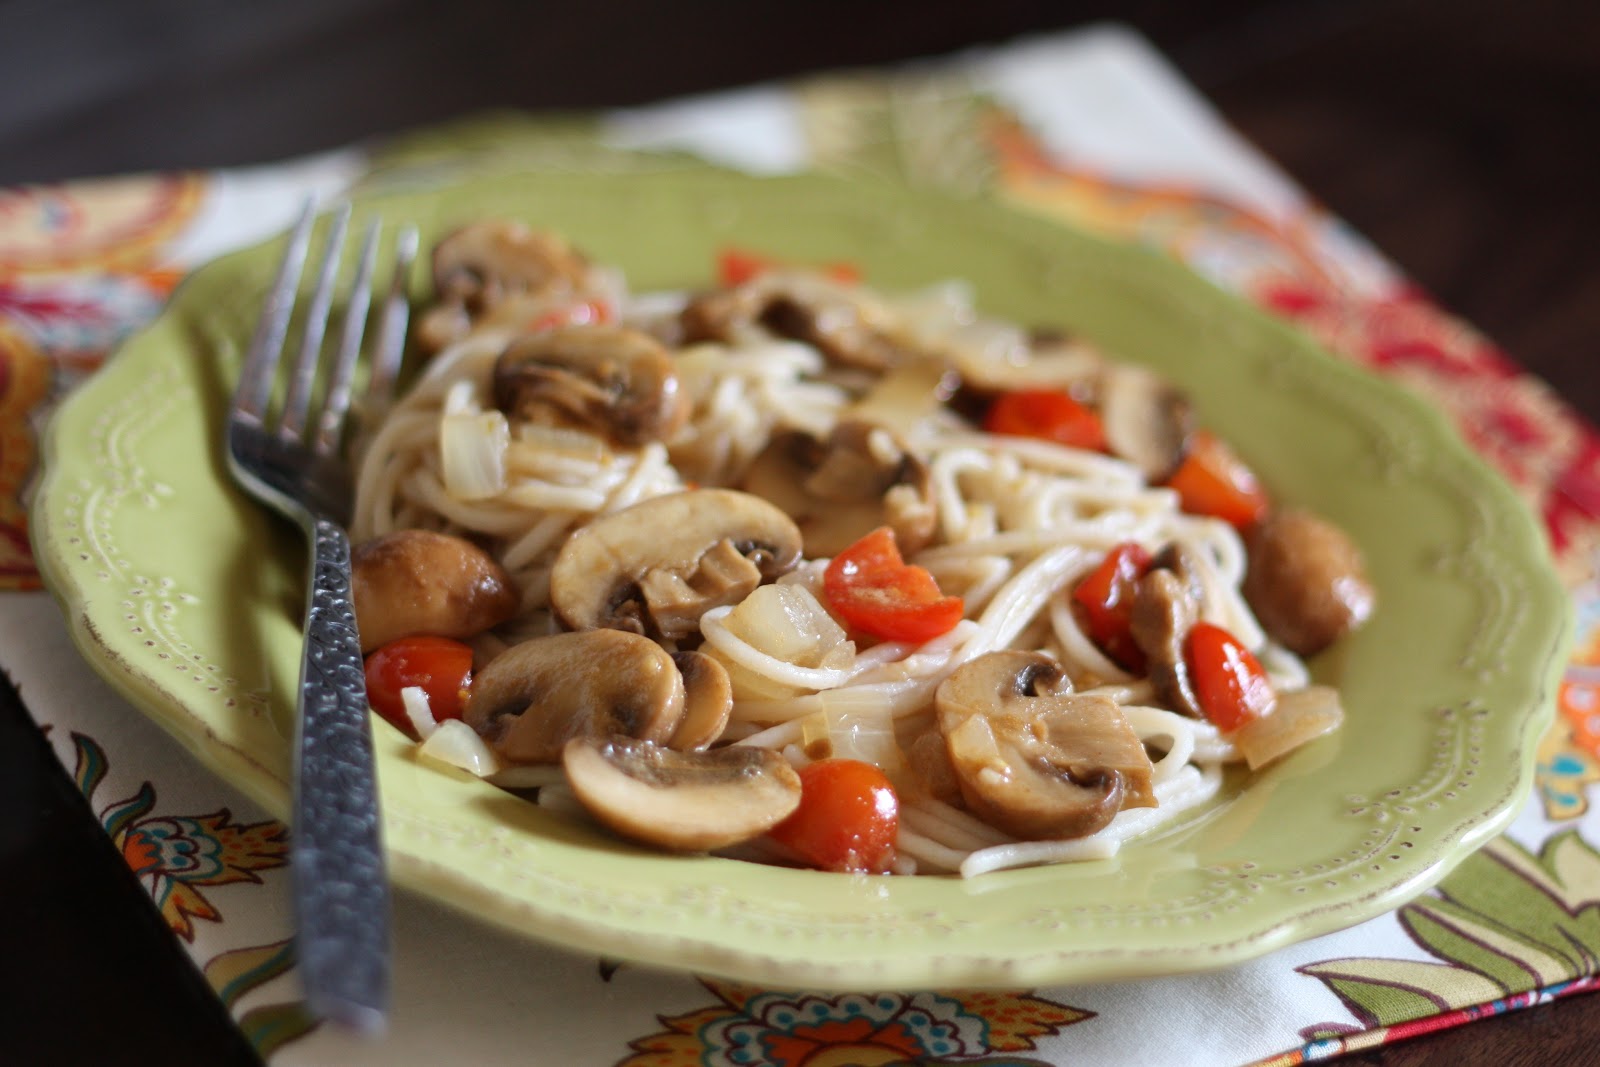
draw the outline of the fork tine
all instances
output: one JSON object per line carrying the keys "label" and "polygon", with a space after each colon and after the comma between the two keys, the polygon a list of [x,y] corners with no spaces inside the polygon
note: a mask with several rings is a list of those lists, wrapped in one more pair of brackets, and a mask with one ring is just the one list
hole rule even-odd
{"label": "fork tine", "polygon": [[400,230],[396,240],[394,269],[383,308],[379,335],[373,350],[373,361],[363,408],[364,418],[369,426],[376,424],[392,400],[403,354],[410,309],[407,289],[409,276],[419,248],[419,234],[415,225],[406,225]]}
{"label": "fork tine", "polygon": [[313,202],[308,199],[290,236],[280,266],[247,349],[235,394],[233,409],[259,423],[263,418],[271,393],[273,380],[293,309],[297,288],[307,251],[315,212]]}
{"label": "fork tine", "polygon": [[331,453],[338,444],[350,401],[350,385],[360,352],[370,305],[372,279],[375,267],[382,221],[374,219],[369,225],[361,252],[356,275],[346,307],[340,341],[331,370],[326,395],[319,418],[313,449],[318,454]]}
{"label": "fork tine", "polygon": [[352,211],[351,205],[347,201],[336,213],[328,233],[322,262],[314,290],[307,310],[300,350],[296,358],[278,429],[279,437],[298,441],[305,427],[324,334],[332,302],[341,254]]}

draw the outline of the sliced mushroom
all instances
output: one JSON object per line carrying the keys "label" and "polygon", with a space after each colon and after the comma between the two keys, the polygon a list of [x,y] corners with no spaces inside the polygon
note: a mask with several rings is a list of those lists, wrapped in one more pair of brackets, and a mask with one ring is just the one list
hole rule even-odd
{"label": "sliced mushroom", "polygon": [[934,798],[947,803],[955,804],[963,802],[960,787],[942,732],[937,727],[920,733],[906,750],[906,761],[917,782]]}
{"label": "sliced mushroom", "polygon": [[597,519],[573,534],[559,552],[550,576],[551,604],[565,624],[574,629],[609,627],[678,640],[697,630],[701,615],[714,607],[737,603],[760,584],[790,571],[801,557],[801,533],[790,518],[773,505],[751,494],[725,489],[699,489],[655,497]]}
{"label": "sliced mushroom", "polygon": [[1027,333],[1008,324],[982,319],[954,332],[943,345],[944,353],[959,374],[964,388],[992,397],[996,393],[1014,390],[1049,388],[1065,390],[1080,400],[1093,389],[1106,362],[1103,355],[1089,344],[1050,330]]}
{"label": "sliced mushroom", "polygon": [[466,335],[478,319],[509,299],[530,295],[548,295],[579,291],[587,281],[589,266],[586,259],[556,234],[533,230],[517,221],[494,219],[471,223],[452,232],[435,246],[432,262],[434,281],[439,303],[420,319],[417,331],[418,340],[432,352]]}
{"label": "sliced mushroom", "polygon": [[915,553],[933,539],[937,518],[930,472],[925,464],[888,431],[863,421],[848,419],[840,421],[825,442],[799,431],[778,434],[748,468],[744,483],[747,490],[780,506],[800,528],[807,557],[832,557],[877,527],[888,525],[894,530],[902,554]]}
{"label": "sliced mushroom", "polygon": [[680,317],[686,342],[707,341],[735,342],[759,328],[770,334],[811,344],[833,363],[852,368],[880,371],[899,363],[906,353],[890,332],[891,316],[862,290],[815,274],[786,271],[769,271],[740,286],[697,296],[688,303]]}
{"label": "sliced mushroom", "polygon": [[1157,806],[1152,784],[1153,768],[1144,746],[1116,703],[1107,697],[1074,693],[1059,664],[1047,655],[1019,650],[988,653],[958,668],[936,691],[935,702],[940,726],[962,796],[971,811],[997,827],[1025,839],[1066,839],[1087,836],[1104,828],[1122,808]]}
{"label": "sliced mushroom", "polygon": [[495,406],[514,419],[541,424],[583,428],[608,436],[622,445],[634,446],[669,438],[682,426],[689,414],[689,401],[680,388],[672,357],[662,343],[635,329],[608,325],[576,325],[526,335],[512,342],[498,358],[492,378]]}
{"label": "sliced mushroom", "polygon": [[1358,548],[1342,530],[1308,511],[1287,508],[1266,518],[1251,533],[1248,548],[1248,569],[1243,585],[1243,594],[1271,638],[1300,655],[1314,655],[1366,621],[1374,607],[1375,595]]}
{"label": "sliced mushroom", "polygon": [[352,590],[363,654],[403,636],[427,634],[465,640],[511,619],[518,611],[521,596],[504,568],[477,545],[453,535],[414,529],[394,532],[363,543],[352,552]]}
{"label": "sliced mushroom", "polygon": [[732,685],[727,671],[720,661],[698,651],[681,651],[671,655],[683,680],[685,695],[683,714],[668,742],[668,747],[681,751],[694,751],[706,749],[720,737],[728,723],[733,702]]}
{"label": "sliced mushroom", "polygon": [[1129,365],[1113,364],[1107,366],[1101,376],[1099,395],[1100,411],[1108,448],[1111,453],[1135,464],[1151,483],[1164,482],[1179,465],[1186,453],[1194,425],[1192,406],[1185,395],[1160,376],[1146,369]]}
{"label": "sliced mushroom", "polygon": [[671,655],[650,639],[613,629],[537,637],[502,652],[475,676],[463,717],[504,759],[514,763],[554,763],[560,759],[562,747],[574,737],[625,736],[664,744],[671,738],[684,714],[684,684]]}
{"label": "sliced mushroom", "polygon": [[1195,718],[1204,718],[1185,660],[1184,647],[1189,631],[1200,617],[1204,601],[1204,589],[1186,549],[1173,543],[1163,549],[1152,561],[1151,567],[1139,581],[1133,601],[1130,620],[1133,639],[1147,658],[1147,671],[1160,703],[1173,710]]}
{"label": "sliced mushroom", "polygon": [[594,817],[624,837],[676,851],[702,851],[730,846],[759,836],[786,818],[799,804],[801,787],[798,775],[780,755],[770,750],[735,745],[707,752],[680,753],[659,745],[623,738],[577,738],[566,744],[562,760],[566,777],[576,795]]}

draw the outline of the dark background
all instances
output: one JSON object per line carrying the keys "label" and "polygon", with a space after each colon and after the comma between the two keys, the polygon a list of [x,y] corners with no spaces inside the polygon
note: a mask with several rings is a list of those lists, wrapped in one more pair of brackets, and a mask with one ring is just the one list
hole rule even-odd
{"label": "dark background", "polygon": [[1600,131],[1600,4],[1579,0],[1153,0],[1117,5],[1011,0],[663,4],[609,0],[562,4],[411,0],[0,0],[0,185],[148,169],[263,162],[496,106],[572,109],[635,103],[815,70],[881,63],[1115,17],[1141,29],[1248,136],[1314,194],[1370,238],[1446,306],[1476,324],[1591,417],[1600,420],[1600,384],[1591,369],[1600,348],[1600,208],[1594,164]]}
{"label": "dark background", "polygon": [[[1242,133],[1387,254],[1444,305],[1477,325],[1592,419],[1600,421],[1600,188],[1595,167],[1600,136],[1600,4],[1583,0],[1170,0],[1108,5],[1022,0],[655,4],[600,0],[561,5],[458,0],[0,0],[0,185],[147,170],[266,162],[492,107],[576,109],[635,103],[806,72],[925,56],[1106,18],[1127,21],[1151,39]],[[1600,998],[1582,997],[1373,1053],[1358,1061],[1385,1065],[1600,1063]]]}

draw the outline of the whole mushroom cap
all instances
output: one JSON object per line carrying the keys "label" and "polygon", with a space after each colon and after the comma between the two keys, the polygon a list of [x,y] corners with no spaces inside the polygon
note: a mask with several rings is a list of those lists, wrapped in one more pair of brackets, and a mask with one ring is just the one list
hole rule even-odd
{"label": "whole mushroom cap", "polygon": [[463,538],[432,531],[404,529],[359,544],[352,553],[352,592],[363,654],[401,637],[424,634],[464,640],[509,620],[520,608],[520,595],[508,573],[487,552]]}
{"label": "whole mushroom cap", "polygon": [[598,630],[533,638],[504,651],[476,674],[462,717],[505,759],[514,763],[556,763],[564,745],[574,737],[623,736],[664,743],[671,738],[683,715],[685,696],[683,680],[669,653],[647,638],[617,630]]}
{"label": "whole mushroom cap", "polygon": [[1314,655],[1366,621],[1375,606],[1375,594],[1358,547],[1340,528],[1308,511],[1286,508],[1265,518],[1251,533],[1248,543],[1248,566],[1242,591],[1267,633],[1279,643],[1300,655]]}

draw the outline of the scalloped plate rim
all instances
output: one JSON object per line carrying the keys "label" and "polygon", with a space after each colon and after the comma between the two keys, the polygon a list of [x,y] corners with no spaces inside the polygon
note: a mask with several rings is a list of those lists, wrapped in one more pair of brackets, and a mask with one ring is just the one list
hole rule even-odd
{"label": "scalloped plate rim", "polygon": [[[1539,684],[1523,720],[1517,775],[1483,813],[1456,826],[1455,846],[1439,848],[1428,864],[1356,898],[1315,906],[1244,934],[1189,947],[1158,949],[1108,948],[1089,951],[1072,947],[998,957],[958,953],[892,958],[876,969],[855,959],[842,963],[738,950],[699,938],[641,940],[627,927],[588,922],[558,908],[546,909],[525,900],[508,900],[478,879],[446,869],[430,858],[408,852],[394,854],[396,882],[448,900],[451,892],[469,888],[499,906],[482,915],[501,927],[581,950],[606,952],[650,964],[712,972],[746,980],[861,989],[859,981],[918,984],[916,975],[932,976],[932,984],[988,985],[1143,977],[1220,967],[1380,914],[1425,890],[1512,820],[1532,781],[1534,750],[1550,716],[1552,689],[1571,627],[1563,612],[1560,624],[1546,624],[1548,658],[1538,671]],[[98,394],[93,380],[68,398],[47,431],[43,453],[44,475],[30,520],[36,554],[48,586],[67,614],[73,639],[95,669],[213,770],[282,818],[287,804],[281,781],[250,755],[215,740],[204,717],[194,712],[175,691],[119,653],[97,631],[89,597],[52,526],[52,508],[67,468],[61,439],[66,427],[84,419]],[[1521,537],[1541,536],[1509,488],[1459,440],[1443,415],[1419,398],[1401,394],[1389,398],[1431,437],[1460,452],[1504,509],[1511,504],[1522,518]],[[1166,260],[1144,252],[1157,275],[1180,276],[1235,304],[1234,313],[1288,334],[1293,331]],[[195,276],[221,270],[247,252],[231,255],[188,278],[169,307],[180,308]],[[139,353],[159,326],[177,313],[173,309],[123,346],[122,353]],[[727,175],[707,169],[673,174],[718,174],[714,181],[773,182]],[[359,203],[377,208],[399,197],[373,197]],[[1325,354],[1336,375],[1354,370]],[[458,183],[455,189],[496,178],[489,176]],[[1373,387],[1394,392],[1394,385],[1372,381]],[[1542,579],[1561,593],[1552,573]],[[1313,347],[1296,333],[1301,349]]]}

